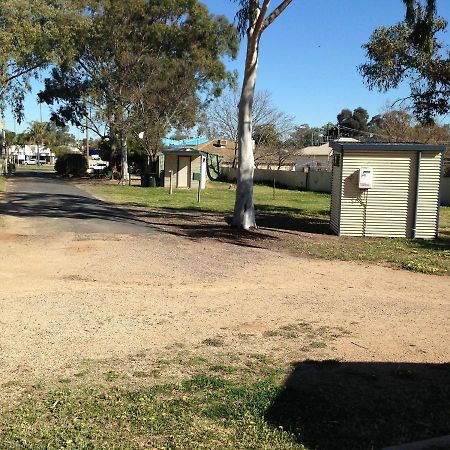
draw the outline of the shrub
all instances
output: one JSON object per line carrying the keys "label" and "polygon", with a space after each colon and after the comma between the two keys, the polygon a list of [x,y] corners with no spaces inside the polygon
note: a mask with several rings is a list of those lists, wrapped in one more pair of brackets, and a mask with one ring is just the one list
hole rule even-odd
{"label": "shrub", "polygon": [[87,162],[85,156],[80,154],[63,154],[58,157],[55,164],[55,170],[59,175],[66,176],[71,176],[80,177],[86,175],[87,166]]}

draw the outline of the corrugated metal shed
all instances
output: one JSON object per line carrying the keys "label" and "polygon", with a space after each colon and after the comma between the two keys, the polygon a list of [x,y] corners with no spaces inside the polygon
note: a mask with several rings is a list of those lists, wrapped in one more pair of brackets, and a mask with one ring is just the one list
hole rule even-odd
{"label": "corrugated metal shed", "polygon": [[[423,238],[436,238],[438,232],[439,192],[443,146],[415,144],[373,144],[351,143],[334,143],[331,214],[331,228],[337,235],[354,236]],[[371,180],[367,188],[361,187],[365,176]]]}

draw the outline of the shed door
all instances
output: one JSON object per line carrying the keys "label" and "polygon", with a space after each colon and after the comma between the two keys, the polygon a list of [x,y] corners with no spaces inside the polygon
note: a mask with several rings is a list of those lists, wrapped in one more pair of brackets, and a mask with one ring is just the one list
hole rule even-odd
{"label": "shed door", "polygon": [[190,174],[191,156],[179,156],[178,159],[177,185],[178,188],[190,188]]}

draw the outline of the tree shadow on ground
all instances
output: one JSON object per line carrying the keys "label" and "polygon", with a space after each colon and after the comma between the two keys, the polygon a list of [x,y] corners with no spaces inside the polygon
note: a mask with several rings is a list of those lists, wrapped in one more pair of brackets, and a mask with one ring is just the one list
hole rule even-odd
{"label": "tree shadow on ground", "polygon": [[328,219],[320,217],[296,217],[284,214],[257,213],[256,216],[257,225],[262,228],[273,229],[283,231],[294,231],[306,233],[321,234],[332,234]]}
{"label": "tree shadow on ground", "polygon": [[361,449],[378,449],[387,446],[444,436],[450,434],[450,364],[427,364],[405,363],[314,361],[306,361],[293,364],[293,370],[279,394],[266,413],[266,420],[271,424],[293,433],[298,442],[312,449],[328,450]]}
{"label": "tree shadow on ground", "polygon": [[259,228],[249,232],[235,229],[231,225],[233,217],[214,212],[173,209],[166,208],[162,209],[135,208],[133,210],[136,215],[161,231],[174,235],[186,237],[195,240],[207,240],[211,239],[236,245],[259,248],[267,248],[268,243],[281,239],[279,233],[297,234],[301,233],[330,234],[328,220],[317,218],[296,218],[288,215],[274,214],[257,214],[257,223]]}
{"label": "tree shadow on ground", "polygon": [[426,250],[436,250],[441,251],[446,250],[450,250],[450,231],[440,231],[438,238],[433,240],[417,239],[413,241],[415,245],[422,248]]}
{"label": "tree shadow on ground", "polygon": [[287,215],[304,216],[325,217],[330,217],[330,209],[322,209],[318,210],[286,206],[282,205],[280,206],[269,204],[255,204],[255,209],[257,213],[266,213]]}
{"label": "tree shadow on ground", "polygon": [[34,217],[65,218],[85,220],[90,219],[95,219],[109,221],[138,223],[144,225],[145,223],[126,210],[101,201],[94,198],[86,197],[81,195],[63,194],[54,194],[19,192],[7,192],[7,202],[2,205],[2,213],[6,215],[21,217]]}
{"label": "tree shadow on ground", "polygon": [[172,209],[159,209],[155,210],[146,208],[138,208],[133,210],[135,215],[161,232],[176,236],[185,237],[194,240],[202,241],[207,240],[212,240],[225,243],[253,248],[267,248],[266,242],[276,240],[277,238],[257,230],[249,232],[238,230],[230,226],[230,217],[224,217],[223,214],[200,211]]}

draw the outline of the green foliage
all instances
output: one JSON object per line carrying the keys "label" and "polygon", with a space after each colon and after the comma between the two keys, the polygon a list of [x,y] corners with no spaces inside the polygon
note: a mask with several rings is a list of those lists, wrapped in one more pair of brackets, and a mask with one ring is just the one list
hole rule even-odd
{"label": "green foliage", "polygon": [[55,170],[59,175],[64,176],[71,176],[80,177],[86,175],[87,166],[87,162],[85,156],[80,154],[69,154],[64,154],[58,157],[55,164]]}
{"label": "green foliage", "polygon": [[[368,111],[361,107],[357,107],[353,112],[348,109],[343,109],[337,116],[338,124],[343,127],[342,134],[351,136],[354,135],[358,135],[357,131],[367,131],[368,127],[368,122],[369,116]],[[354,132],[351,130],[355,130]]]}
{"label": "green foliage", "polygon": [[375,30],[368,43],[363,46],[366,51],[368,62],[361,65],[359,69],[370,89],[374,88],[383,91],[398,87],[405,80],[409,81],[411,92],[411,98],[416,116],[423,122],[429,123],[436,114],[445,115],[450,109],[450,62],[448,49],[439,39],[439,34],[446,30],[447,22],[442,18],[437,16],[435,0],[427,0],[427,5],[423,6],[420,0],[404,0],[407,9],[405,21],[390,27],[381,27]]}
{"label": "green foliage", "polygon": [[7,103],[13,106],[16,117],[20,122],[23,118],[22,110],[25,93],[30,90],[30,78],[37,76],[42,69],[54,62],[70,59],[73,55],[76,44],[83,32],[87,16],[83,15],[77,6],[75,1],[57,0],[50,1],[42,0],[3,0],[0,12],[0,40],[1,44],[0,61],[0,108],[4,109]]}
{"label": "green foliage", "polygon": [[[238,43],[234,27],[223,17],[211,16],[206,7],[196,0],[173,0],[162,2],[149,2],[145,0],[126,0],[119,2],[91,2],[92,28],[80,43],[79,52],[73,64],[61,64],[53,70],[51,78],[45,80],[45,90],[39,94],[41,100],[50,104],[59,103],[52,118],[60,123],[71,123],[77,126],[87,126],[101,137],[109,137],[113,144],[131,138],[152,156],[161,146],[161,140],[170,128],[193,127],[202,94],[217,94],[234,76],[227,71],[222,58],[236,56]],[[136,138],[143,130],[145,135],[143,141]]]}

